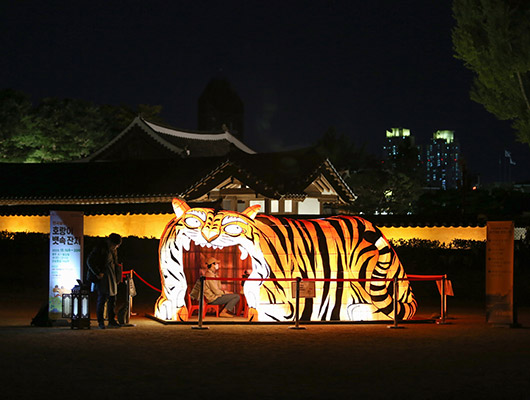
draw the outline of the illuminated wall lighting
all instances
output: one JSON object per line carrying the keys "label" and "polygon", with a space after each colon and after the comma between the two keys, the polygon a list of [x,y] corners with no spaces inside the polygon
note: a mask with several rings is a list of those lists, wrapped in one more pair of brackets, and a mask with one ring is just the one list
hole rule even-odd
{"label": "illuminated wall lighting", "polygon": [[[85,236],[94,236],[105,237],[110,232],[115,232],[125,237],[133,236],[159,239],[168,220],[172,218],[172,214],[144,215],[131,214],[133,215],[109,215],[85,216],[84,229]],[[486,227],[379,227],[387,239],[396,241],[400,239],[408,240],[414,239],[437,240],[447,245],[454,239],[486,241]],[[0,216],[0,231],[14,232],[49,233],[49,216]]]}

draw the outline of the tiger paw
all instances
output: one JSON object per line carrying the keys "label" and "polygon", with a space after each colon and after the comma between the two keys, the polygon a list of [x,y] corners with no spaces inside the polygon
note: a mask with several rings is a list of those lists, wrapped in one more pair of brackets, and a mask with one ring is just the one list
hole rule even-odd
{"label": "tiger paw", "polygon": [[249,322],[254,321],[258,321],[258,311],[254,308],[249,308],[248,311],[248,320]]}
{"label": "tiger paw", "polygon": [[[178,321],[178,313],[183,307],[179,309],[175,307],[173,302],[161,296],[157,301],[155,307],[155,317],[162,320]],[[187,315],[187,308],[186,313]]]}
{"label": "tiger paw", "polygon": [[177,312],[177,321],[188,321],[188,311],[186,306],[182,306]]}

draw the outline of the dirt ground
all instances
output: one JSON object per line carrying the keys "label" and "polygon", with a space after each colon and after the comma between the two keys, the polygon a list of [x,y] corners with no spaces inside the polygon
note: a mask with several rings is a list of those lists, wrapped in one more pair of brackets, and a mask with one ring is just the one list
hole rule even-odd
{"label": "dirt ground", "polygon": [[[2,399],[14,399],[63,397],[109,399],[127,398],[132,399],[158,398],[195,399],[217,398],[264,399],[318,399],[345,398],[384,399],[395,398],[450,399],[460,398],[475,399],[529,399],[530,393],[530,309],[520,310],[519,319],[523,326],[519,329],[495,327],[486,324],[482,307],[449,305],[448,324],[423,323],[405,324],[402,329],[389,329],[386,324],[342,325],[306,325],[306,330],[294,330],[285,325],[214,324],[210,318],[205,321],[206,330],[192,329],[191,325],[164,325],[144,316],[153,309],[151,304],[136,304],[131,323],[136,326],[102,330],[97,329],[93,320],[91,330],[71,330],[69,326],[31,327],[30,322],[40,305],[34,300],[5,296],[0,303],[0,358]],[[426,315],[437,310],[424,310]]]}

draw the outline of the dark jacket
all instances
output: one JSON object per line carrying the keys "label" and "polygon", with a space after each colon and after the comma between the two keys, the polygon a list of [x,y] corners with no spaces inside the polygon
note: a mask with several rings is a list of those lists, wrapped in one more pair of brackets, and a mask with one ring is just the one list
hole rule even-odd
{"label": "dark jacket", "polygon": [[[122,269],[118,261],[117,252],[115,248],[110,246],[108,240],[105,240],[100,243],[92,250],[87,259],[88,279],[95,284],[95,289],[100,292],[113,296],[117,295],[117,284],[121,281]],[[103,272],[103,276],[101,279],[97,276]]]}

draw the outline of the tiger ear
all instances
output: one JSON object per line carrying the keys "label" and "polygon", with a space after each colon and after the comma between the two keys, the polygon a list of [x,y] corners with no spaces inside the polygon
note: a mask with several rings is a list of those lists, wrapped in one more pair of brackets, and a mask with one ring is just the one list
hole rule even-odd
{"label": "tiger ear", "polygon": [[251,219],[254,219],[258,213],[261,208],[261,205],[257,204],[259,205],[256,205],[249,207],[242,212],[243,215],[245,215]]}
{"label": "tiger ear", "polygon": [[186,213],[190,208],[188,204],[183,200],[176,198],[174,198],[172,202],[173,209],[175,214],[178,220],[184,213]]}

